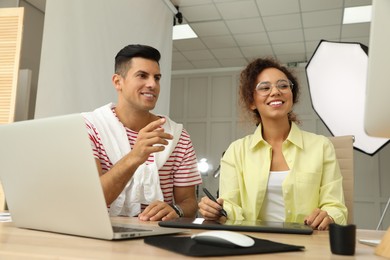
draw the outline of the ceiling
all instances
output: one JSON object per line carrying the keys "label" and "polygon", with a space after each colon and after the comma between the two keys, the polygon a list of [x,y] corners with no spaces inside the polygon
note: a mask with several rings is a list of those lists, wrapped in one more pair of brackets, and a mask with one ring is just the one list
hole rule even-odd
{"label": "ceiling", "polygon": [[359,42],[368,46],[369,38],[370,23],[365,23],[346,25],[342,25],[344,7],[367,5],[371,4],[372,0],[170,0],[173,4],[179,6],[179,10],[183,15],[185,22],[189,24],[200,38],[195,39],[177,40],[173,42],[173,70],[184,70],[238,67],[245,66],[252,58],[265,56],[273,56],[283,63],[304,63],[309,60],[321,39],[336,41]]}
{"label": "ceiling", "polygon": [[[188,23],[200,38],[173,41],[172,70],[185,70],[240,67],[244,66],[252,59],[256,57],[271,56],[275,57],[283,63],[304,63],[309,60],[321,39],[334,41],[359,42],[368,46],[369,38],[370,23],[342,25],[343,11],[344,7],[367,5],[371,4],[373,0],[170,0],[174,5],[179,6],[179,10],[183,15],[184,23]],[[45,7],[45,0],[25,0],[43,11]]]}

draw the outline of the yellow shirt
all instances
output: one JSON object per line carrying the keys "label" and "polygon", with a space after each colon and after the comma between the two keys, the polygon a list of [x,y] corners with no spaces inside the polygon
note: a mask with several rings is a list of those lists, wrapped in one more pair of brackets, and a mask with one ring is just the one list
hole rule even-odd
{"label": "yellow shirt", "polygon": [[[284,199],[286,222],[303,222],[305,217],[310,214],[316,207],[325,211],[339,224],[346,224],[348,211],[344,203],[344,197],[340,170],[333,146],[329,139],[324,136],[318,135],[300,130],[296,124],[292,123],[290,132],[282,147],[282,151],[290,170],[282,185],[282,190]],[[224,199],[223,207],[227,211],[229,219],[242,220],[260,220],[260,212],[267,187],[272,155],[272,148],[262,137],[260,124],[254,133],[232,143],[225,153],[221,161],[220,180],[220,197]]]}

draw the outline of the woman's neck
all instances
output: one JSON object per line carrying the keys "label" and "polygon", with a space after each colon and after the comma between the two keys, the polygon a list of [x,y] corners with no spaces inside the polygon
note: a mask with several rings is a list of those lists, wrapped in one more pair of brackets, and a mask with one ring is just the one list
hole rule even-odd
{"label": "woman's neck", "polygon": [[287,163],[283,154],[283,143],[287,138],[291,128],[291,125],[288,119],[285,120],[281,120],[277,121],[269,120],[262,123],[263,138],[266,142],[272,146],[272,158],[271,162],[270,171],[285,171],[290,169]]}
{"label": "woman's neck", "polygon": [[287,139],[289,132],[290,132],[291,124],[287,118],[286,120],[282,120],[276,121],[272,120],[264,121],[262,123],[262,133],[264,140],[265,140],[269,143],[282,142]]}

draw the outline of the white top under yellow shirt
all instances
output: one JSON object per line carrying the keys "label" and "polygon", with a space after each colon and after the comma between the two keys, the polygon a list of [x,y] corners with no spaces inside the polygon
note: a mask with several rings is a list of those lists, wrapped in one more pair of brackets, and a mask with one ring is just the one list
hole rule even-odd
{"label": "white top under yellow shirt", "polygon": [[288,175],[289,171],[270,171],[269,176],[267,187],[264,200],[261,209],[259,218],[266,221],[281,221],[281,222],[285,221],[285,208],[283,195],[282,190],[282,184],[287,175]]}
{"label": "white top under yellow shirt", "polygon": [[[344,203],[344,196],[342,186],[342,178],[333,146],[329,139],[323,136],[300,130],[296,124],[292,123],[290,132],[283,144],[282,151],[290,171],[283,182],[282,187],[285,209],[285,220],[289,222],[303,222],[305,217],[310,214],[316,207],[325,211],[339,224],[346,224],[347,216],[347,209]],[[242,220],[260,220],[260,214],[267,187],[272,154],[272,148],[262,137],[260,124],[253,135],[249,135],[232,143],[225,153],[221,161],[220,180],[220,197],[224,199],[224,208],[227,212],[229,219]]]}

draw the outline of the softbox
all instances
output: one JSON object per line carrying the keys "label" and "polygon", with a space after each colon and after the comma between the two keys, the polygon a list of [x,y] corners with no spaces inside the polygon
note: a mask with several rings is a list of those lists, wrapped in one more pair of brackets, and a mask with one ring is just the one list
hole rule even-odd
{"label": "softbox", "polygon": [[306,66],[306,74],[309,86],[309,91],[313,108],[333,136],[352,135],[355,137],[354,148],[359,150],[369,155],[373,155],[383,147],[389,140],[384,138],[378,138],[369,136],[365,133],[364,126],[365,96],[367,80],[368,52],[368,48],[364,45],[359,43],[343,42],[334,42],[321,40],[310,60]]}

